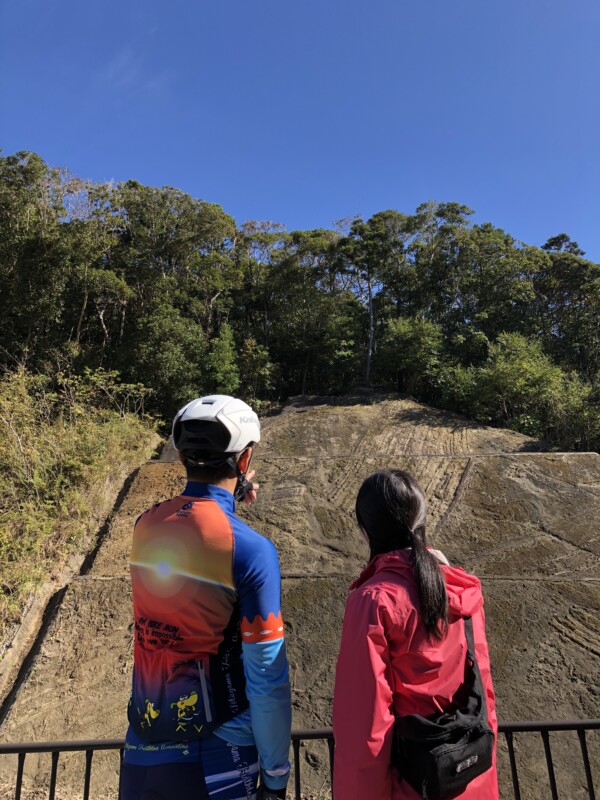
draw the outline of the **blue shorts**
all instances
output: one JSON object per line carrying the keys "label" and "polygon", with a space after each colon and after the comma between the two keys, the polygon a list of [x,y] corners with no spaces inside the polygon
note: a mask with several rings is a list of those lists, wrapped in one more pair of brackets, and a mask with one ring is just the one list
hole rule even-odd
{"label": "blue shorts", "polygon": [[253,746],[238,746],[215,736],[195,742],[193,762],[188,760],[169,763],[145,764],[123,762],[121,769],[119,800],[255,800],[259,769],[257,748]]}

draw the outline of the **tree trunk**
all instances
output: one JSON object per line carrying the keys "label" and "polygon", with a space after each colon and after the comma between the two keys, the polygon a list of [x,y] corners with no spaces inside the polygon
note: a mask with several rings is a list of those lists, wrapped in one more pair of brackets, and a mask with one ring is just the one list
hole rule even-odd
{"label": "tree trunk", "polygon": [[371,278],[367,279],[368,297],[369,329],[367,349],[367,356],[365,374],[365,382],[368,387],[370,384],[370,380],[374,335],[374,324],[373,301]]}
{"label": "tree trunk", "polygon": [[79,344],[81,332],[84,316],[88,301],[89,294],[86,290],[83,302],[78,321],[75,336],[75,343]]}
{"label": "tree trunk", "polygon": [[119,333],[119,344],[123,341],[125,322],[126,314],[126,310],[128,303],[127,299],[121,302],[121,317]]}
{"label": "tree trunk", "polygon": [[307,355],[304,367],[303,374],[302,382],[301,395],[306,395],[306,386],[310,361],[310,357]]}

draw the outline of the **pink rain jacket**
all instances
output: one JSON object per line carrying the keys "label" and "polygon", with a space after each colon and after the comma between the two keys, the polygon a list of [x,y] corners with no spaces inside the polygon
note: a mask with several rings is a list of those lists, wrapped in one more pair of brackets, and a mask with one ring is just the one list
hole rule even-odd
{"label": "pink rain jacket", "polygon": [[[472,616],[476,653],[486,694],[490,727],[497,733],[495,702],[486,637],[481,586],[478,579],[460,568],[443,565],[451,616],[448,633],[442,642],[429,642],[419,614],[419,596],[412,569],[409,550],[400,550],[375,557],[352,586],[345,613],[340,651],[337,664],[333,709],[333,724],[335,741],[334,800],[416,800],[420,797],[405,781],[400,782],[390,760],[394,715],[417,713],[424,716],[450,709],[454,695],[463,683],[467,647],[462,616]],[[469,800],[499,800],[494,753],[494,767],[471,782],[459,797]]]}

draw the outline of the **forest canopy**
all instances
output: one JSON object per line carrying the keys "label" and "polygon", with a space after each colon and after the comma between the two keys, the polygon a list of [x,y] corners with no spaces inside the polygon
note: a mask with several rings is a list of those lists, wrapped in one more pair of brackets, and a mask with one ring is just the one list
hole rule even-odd
{"label": "forest canopy", "polygon": [[510,427],[567,449],[600,450],[600,270],[564,232],[553,236],[541,247],[524,244],[491,223],[473,224],[471,208],[456,202],[425,202],[411,214],[390,210],[342,221],[333,228],[290,232],[277,223],[256,221],[239,224],[219,206],[170,187],[151,187],[132,181],[117,184],[91,183],[49,165],[35,153],[21,152],[0,158],[0,364],[7,372],[19,366],[40,375],[81,375],[100,369],[118,372],[124,382],[150,388],[145,408],[168,419],[177,407],[194,396],[210,392],[237,393],[254,404],[298,394],[341,394],[361,385],[405,393],[425,402],[463,413],[483,423]]}

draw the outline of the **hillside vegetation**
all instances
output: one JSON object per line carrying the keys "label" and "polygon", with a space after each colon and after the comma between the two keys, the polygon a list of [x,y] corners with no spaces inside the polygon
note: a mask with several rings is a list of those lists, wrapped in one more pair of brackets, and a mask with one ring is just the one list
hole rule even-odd
{"label": "hillside vegetation", "polygon": [[548,439],[563,449],[600,449],[600,270],[566,234],[554,235],[541,247],[524,244],[490,223],[472,224],[472,210],[456,202],[427,202],[410,214],[385,209],[368,219],[353,218],[328,229],[289,232],[272,222],[247,222],[240,226],[220,207],[170,187],[156,188],[129,181],[115,185],[88,182],[48,166],[38,155],[23,152],[0,158],[0,365],[17,354],[33,369],[51,375],[58,353],[75,373],[100,367],[119,371],[125,381],[152,387],[151,410],[166,417],[191,396],[215,390],[240,394],[251,401],[278,400],[297,394],[341,394],[359,383],[394,389],[426,402],[467,415],[483,423],[512,428],[531,436]]}
{"label": "hillside vegetation", "polygon": [[153,423],[138,412],[145,393],[140,387],[119,385],[112,374],[101,371],[81,377],[32,375],[21,368],[0,377],[0,640],[8,625],[18,620],[31,590],[39,582],[56,576],[70,554],[80,550],[91,527],[107,514],[126,475],[148,456],[156,439]]}

